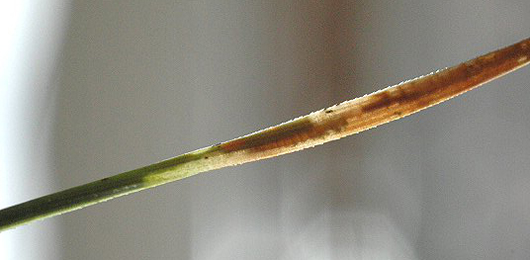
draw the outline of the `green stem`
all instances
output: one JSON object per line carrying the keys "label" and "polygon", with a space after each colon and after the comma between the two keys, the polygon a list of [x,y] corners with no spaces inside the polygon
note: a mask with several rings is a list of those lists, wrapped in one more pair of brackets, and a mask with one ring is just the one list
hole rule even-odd
{"label": "green stem", "polygon": [[216,145],[201,149],[141,168],[39,198],[0,210],[0,231],[15,227],[36,220],[48,218],[142,190],[178,180],[203,172],[276,156],[321,144],[363,131],[406,116],[454,97],[528,64],[530,60],[530,38],[518,43],[447,69],[405,82],[353,100],[342,103],[258,132]]}

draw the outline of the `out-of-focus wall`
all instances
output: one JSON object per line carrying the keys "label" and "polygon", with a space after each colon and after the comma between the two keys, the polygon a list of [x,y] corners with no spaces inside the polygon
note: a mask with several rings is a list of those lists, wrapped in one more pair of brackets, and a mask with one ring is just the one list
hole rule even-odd
{"label": "out-of-focus wall", "polygon": [[[53,155],[52,148],[55,109],[57,60],[62,46],[62,40],[69,8],[67,0],[33,1],[19,0],[15,1],[1,1],[0,6],[0,209],[53,192],[58,187],[53,169]],[[0,234],[0,260],[57,259],[61,257],[60,246],[59,226],[56,219],[48,222],[38,222],[33,225],[20,227],[14,230],[5,231]]]}
{"label": "out-of-focus wall", "polygon": [[[256,130],[306,113],[459,62],[528,37],[530,2],[525,0],[495,1],[274,1],[255,5],[238,1],[187,2],[161,1],[74,1],[60,72],[60,84],[55,137],[57,170],[64,188],[98,179]],[[530,175],[528,120],[528,68],[457,99],[405,119],[344,140],[291,155],[209,173],[122,198],[59,217],[65,227],[61,244],[65,259],[236,259],[366,259],[527,258],[530,226],[527,222],[530,212],[525,199],[529,195]]]}

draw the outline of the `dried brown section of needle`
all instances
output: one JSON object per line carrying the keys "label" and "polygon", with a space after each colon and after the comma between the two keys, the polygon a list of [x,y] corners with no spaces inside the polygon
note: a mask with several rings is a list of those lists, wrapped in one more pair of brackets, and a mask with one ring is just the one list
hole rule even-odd
{"label": "dried brown section of needle", "polygon": [[530,60],[530,38],[518,43],[453,67],[423,76],[338,105],[311,114],[271,128],[240,138],[222,144],[220,149],[226,153],[243,152],[247,155],[237,158],[249,161],[269,157],[302,149],[320,144],[346,136],[398,119],[439,103],[470,90],[527,64]]}

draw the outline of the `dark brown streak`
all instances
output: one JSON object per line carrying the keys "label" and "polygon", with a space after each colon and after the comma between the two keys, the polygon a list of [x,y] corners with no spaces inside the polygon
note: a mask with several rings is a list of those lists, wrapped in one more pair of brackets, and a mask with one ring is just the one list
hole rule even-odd
{"label": "dark brown streak", "polygon": [[302,133],[310,133],[314,127],[309,118],[301,118],[300,119],[260,131],[259,135],[254,134],[245,137],[239,138],[229,142],[221,144],[221,150],[228,153],[234,151],[250,149],[253,151],[258,151],[267,150],[279,146],[279,142],[283,145],[289,145],[289,143],[295,143],[292,139]]}
{"label": "dark brown streak", "polygon": [[395,105],[399,104],[401,108],[409,108],[405,112],[414,111],[421,107],[432,103],[441,96],[445,96],[450,97],[478,86],[520,65],[517,59],[521,57],[521,53],[530,53],[524,42],[516,45],[505,48],[492,55],[485,55],[473,60],[445,70],[433,75],[429,75],[412,81],[406,82],[398,86],[392,91],[386,91],[372,94],[366,103],[362,107],[362,111],[366,113],[372,113],[376,110],[383,109],[388,109]]}

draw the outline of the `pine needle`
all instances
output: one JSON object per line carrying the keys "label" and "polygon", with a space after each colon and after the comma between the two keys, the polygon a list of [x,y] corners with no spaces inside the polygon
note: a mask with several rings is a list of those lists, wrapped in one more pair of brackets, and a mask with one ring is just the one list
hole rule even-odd
{"label": "pine needle", "polygon": [[192,176],[199,173],[272,157],[301,150],[345,137],[407,116],[471,90],[530,63],[530,38],[518,43],[457,65],[380,90],[371,94],[335,105],[269,128],[238,138],[191,152],[144,167],[42,197],[0,210],[0,232],[26,223],[51,217],[79,209],[115,198]]}

